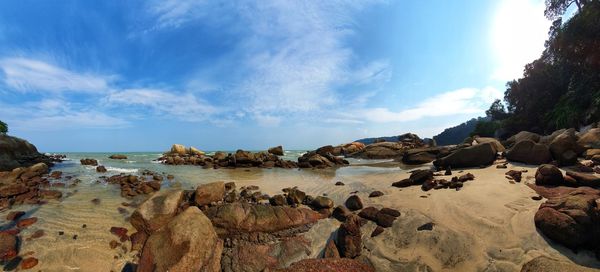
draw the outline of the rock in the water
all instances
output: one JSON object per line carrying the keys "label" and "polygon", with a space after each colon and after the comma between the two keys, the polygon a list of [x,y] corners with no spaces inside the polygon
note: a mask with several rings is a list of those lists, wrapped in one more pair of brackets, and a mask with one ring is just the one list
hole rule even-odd
{"label": "rock in the water", "polygon": [[184,196],[183,191],[177,190],[178,191],[167,192],[169,191],[158,192],[142,203],[133,213],[130,220],[131,224],[139,231],[143,231],[149,234],[157,230],[168,223],[175,215],[179,206],[182,201]]}
{"label": "rock in the water", "polygon": [[273,154],[278,156],[282,156],[284,155],[283,148],[281,145],[279,146],[273,147],[268,149],[268,153]]}
{"label": "rock in the water", "polygon": [[449,166],[453,168],[476,167],[484,165],[491,165],[496,158],[497,150],[493,143],[487,143],[477,144],[469,147],[461,148],[450,154],[434,161],[434,165],[441,167]]}
{"label": "rock in the water", "polygon": [[185,155],[187,152],[185,146],[184,146],[180,144],[173,144],[171,148],[170,153],[171,154],[176,155],[174,154],[181,155]]}
{"label": "rock in the water", "polygon": [[34,257],[30,257],[23,259],[21,263],[21,269],[30,269],[34,267],[38,264],[38,259],[37,259]]}
{"label": "rock in the water", "polygon": [[337,243],[339,251],[341,256],[347,258],[355,258],[361,254],[362,246],[361,234],[360,225],[360,218],[354,215],[350,215],[346,220],[339,228],[338,233]]}
{"label": "rock in the water", "polygon": [[6,218],[7,220],[11,221],[15,221],[17,220],[24,215],[25,215],[25,212],[21,211],[12,211],[10,212],[9,212]]}
{"label": "rock in the water", "polygon": [[574,263],[570,262],[556,260],[545,256],[539,256],[524,264],[521,270],[521,272],[576,272],[589,272],[598,271],[595,269],[589,268],[582,266],[580,266]]}
{"label": "rock in the water", "polygon": [[98,166],[98,161],[95,159],[85,158],[80,160],[81,165],[87,165],[94,166]]}
{"label": "rock in the water", "polygon": [[373,272],[376,270],[371,266],[357,260],[342,258],[328,258],[326,259],[307,259],[294,263],[288,268],[276,270],[276,272]]}
{"label": "rock in the water", "polygon": [[313,223],[325,216],[309,209],[301,208],[294,208],[287,206],[275,206],[235,202],[212,207],[206,210],[206,214],[211,220],[216,230],[219,235],[244,233],[259,232],[264,232],[268,233],[297,227]]}
{"label": "rock in the water", "polygon": [[192,206],[188,208],[183,212],[175,217],[162,228],[151,235],[148,238],[142,250],[140,261],[138,268],[138,272],[155,271],[168,271],[173,272],[182,271],[200,271],[215,272],[220,271],[220,265],[221,255],[223,248],[223,242],[217,236],[209,219],[197,208]]}
{"label": "rock in the water", "polygon": [[126,155],[118,154],[114,154],[108,157],[111,159],[115,159],[120,160],[127,159],[127,156]]}
{"label": "rock in the water", "polygon": [[0,260],[2,261],[6,261],[11,259],[18,255],[18,251],[17,245],[18,241],[16,235],[11,234],[3,232],[0,232]]}
{"label": "rock in the water", "polygon": [[373,237],[375,237],[384,232],[385,229],[383,227],[379,226],[377,226],[373,231],[370,236]]}
{"label": "rock in the water", "polygon": [[506,153],[506,157],[509,161],[513,161],[536,165],[547,163],[552,160],[552,155],[547,145],[536,143],[532,141],[528,140],[524,140],[517,143],[509,150]]}
{"label": "rock in the water", "polygon": [[564,185],[564,179],[562,173],[556,166],[548,164],[544,164],[539,167],[538,168],[535,174],[536,185]]}
{"label": "rock in the water", "polygon": [[345,202],[345,205],[348,209],[352,211],[359,210],[363,208],[363,204],[362,201],[359,196],[355,195],[351,195]]}
{"label": "rock in the water", "polygon": [[195,203],[200,206],[207,205],[216,202],[222,201],[225,193],[225,189],[224,182],[212,182],[214,183],[203,184],[198,186],[195,193]]}
{"label": "rock in the water", "polygon": [[101,173],[107,172],[107,168],[106,170],[105,166],[99,165],[101,166],[97,166],[96,168],[96,172]]}

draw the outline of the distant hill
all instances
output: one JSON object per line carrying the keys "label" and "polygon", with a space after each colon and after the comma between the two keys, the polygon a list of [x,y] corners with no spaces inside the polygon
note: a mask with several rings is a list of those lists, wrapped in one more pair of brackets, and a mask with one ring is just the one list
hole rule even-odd
{"label": "distant hill", "polygon": [[365,138],[354,141],[356,142],[360,142],[366,145],[374,143],[377,140],[381,141],[380,139],[387,142],[397,142],[398,140],[398,136],[387,136],[383,137]]}
{"label": "distant hill", "polygon": [[437,144],[438,145],[450,145],[462,143],[464,139],[468,137],[471,132],[473,132],[478,122],[482,121],[486,121],[489,119],[486,117],[481,117],[477,118],[474,118],[468,121],[454,127],[448,128],[439,134],[433,137]]}

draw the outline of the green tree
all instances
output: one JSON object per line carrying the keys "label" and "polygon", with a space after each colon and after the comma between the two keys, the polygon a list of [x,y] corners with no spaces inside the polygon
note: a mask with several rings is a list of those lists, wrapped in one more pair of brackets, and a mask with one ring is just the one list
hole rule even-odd
{"label": "green tree", "polygon": [[492,104],[488,110],[486,110],[486,116],[490,118],[492,119],[490,120],[503,120],[508,117],[508,115],[505,109],[504,105],[500,99],[496,99]]}
{"label": "green tree", "polygon": [[8,132],[8,128],[7,124],[0,120],[0,133],[4,133],[4,134]]}
{"label": "green tree", "polygon": [[561,17],[572,4],[576,4],[578,11],[581,11],[582,7],[589,2],[595,0],[545,0],[546,8],[544,14],[548,19],[553,20],[559,17]]}

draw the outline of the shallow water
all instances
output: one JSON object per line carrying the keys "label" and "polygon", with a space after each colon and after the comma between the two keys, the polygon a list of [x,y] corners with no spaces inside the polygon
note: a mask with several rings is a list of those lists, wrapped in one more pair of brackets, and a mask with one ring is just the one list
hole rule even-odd
{"label": "shallow water", "polygon": [[[364,190],[369,189],[362,184],[365,179],[373,180],[381,177],[385,179],[406,172],[397,163],[395,167],[373,167],[363,164],[386,162],[390,161],[373,161],[351,160],[351,164],[360,164],[360,166],[351,166],[334,169],[311,170],[285,169],[276,168],[270,169],[204,169],[198,166],[175,166],[161,164],[153,161],[162,155],[158,153],[123,153],[128,156],[128,160],[112,160],[107,157],[114,153],[66,153],[68,160],[54,166],[51,171],[63,171],[63,177],[70,176],[82,180],[78,185],[70,186],[72,182],[66,181],[66,188],[54,188],[64,192],[61,201],[51,201],[47,204],[39,206],[24,205],[16,206],[11,210],[22,210],[27,212],[26,217],[37,217],[39,221],[20,232],[23,239],[20,251],[22,255],[32,251],[31,256],[38,258],[39,264],[33,270],[52,271],[120,271],[125,263],[133,259],[133,254],[119,247],[110,250],[109,244],[111,240],[119,240],[109,232],[111,226],[127,227],[130,234],[135,231],[129,223],[127,218],[134,208],[124,207],[120,203],[132,201],[121,197],[119,188],[114,185],[97,182],[100,176],[109,176],[121,173],[137,174],[145,169],[164,174],[172,174],[176,178],[172,181],[164,180],[162,190],[168,190],[172,187],[187,189],[195,188],[199,184],[217,181],[235,181],[238,187],[249,185],[258,185],[263,193],[273,195],[281,192],[283,188],[297,186],[306,191],[326,194],[340,205],[350,191]],[[78,161],[83,158],[94,158],[109,171],[105,173],[96,173],[94,166],[82,166]],[[283,159],[294,160],[305,151],[288,151]],[[44,230],[45,236],[35,239],[26,239],[37,230]],[[336,181],[343,181],[347,186],[332,186]],[[10,228],[11,224],[5,221],[1,225],[2,229]],[[100,198],[100,204],[94,204],[90,200]],[[0,218],[4,219],[9,211],[0,213]],[[118,211],[119,207],[126,209],[127,213],[123,214]],[[131,248],[127,243],[124,248]]]}

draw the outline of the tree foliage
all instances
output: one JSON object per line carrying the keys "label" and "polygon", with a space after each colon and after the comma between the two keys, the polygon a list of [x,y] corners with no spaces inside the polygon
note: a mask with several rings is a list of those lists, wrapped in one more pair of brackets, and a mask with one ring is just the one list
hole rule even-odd
{"label": "tree foliage", "polygon": [[0,133],[7,133],[8,131],[8,125],[2,121],[0,119]]}
{"label": "tree foliage", "polygon": [[549,37],[545,44],[545,49],[540,58],[525,66],[523,77],[506,83],[505,99],[507,112],[504,116],[501,112],[500,101],[495,101],[486,113],[495,115],[494,120],[501,120],[502,127],[513,133],[523,130],[546,133],[557,129],[585,125],[600,120],[600,1],[596,0],[546,0],[546,16],[553,18],[561,16],[570,5],[576,4],[579,11],[569,20],[563,23],[562,17],[555,20],[549,32]]}

